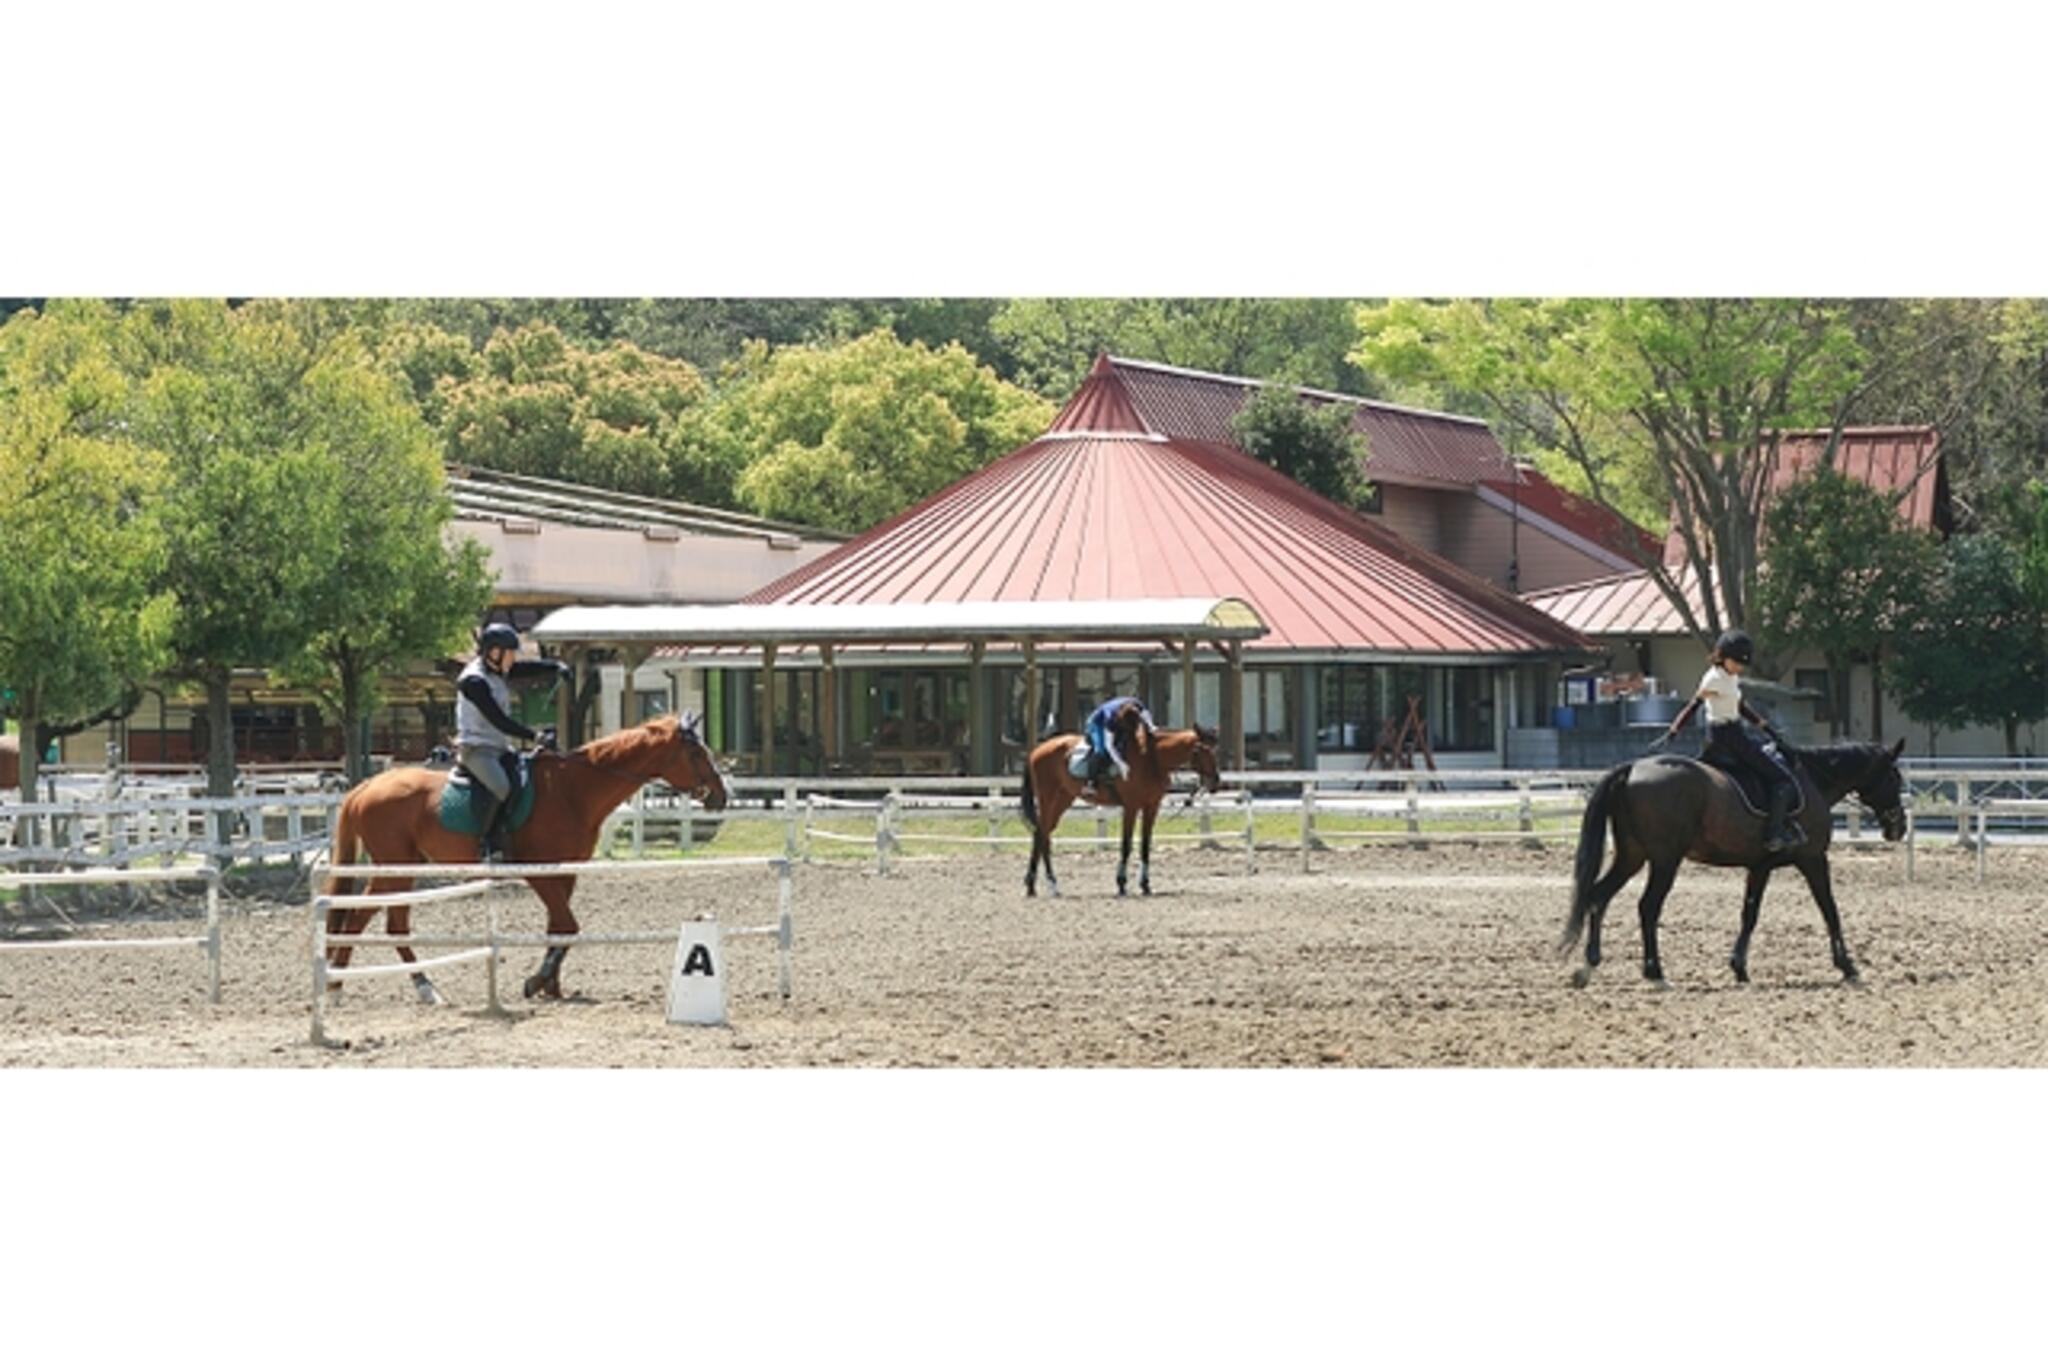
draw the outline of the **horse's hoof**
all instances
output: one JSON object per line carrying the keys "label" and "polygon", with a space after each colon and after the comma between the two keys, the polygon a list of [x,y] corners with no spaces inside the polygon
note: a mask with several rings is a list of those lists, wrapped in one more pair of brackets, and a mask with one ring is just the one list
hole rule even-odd
{"label": "horse's hoof", "polygon": [[1663,992],[1671,990],[1671,985],[1667,979],[1660,977],[1650,979],[1652,988],[1657,991]]}
{"label": "horse's hoof", "polygon": [[1592,969],[1588,966],[1580,966],[1572,975],[1570,980],[1572,987],[1582,989],[1588,985],[1592,976]]}
{"label": "horse's hoof", "polygon": [[430,981],[423,981],[415,984],[419,1003],[426,1006],[442,1006],[448,1004]]}
{"label": "horse's hoof", "polygon": [[1745,985],[1749,984],[1749,976],[1744,966],[1737,964],[1731,963],[1731,969],[1737,983]]}
{"label": "horse's hoof", "polygon": [[545,985],[540,975],[536,974],[525,979],[523,986],[523,994],[526,999],[531,999],[543,992]]}
{"label": "horse's hoof", "polygon": [[1148,883],[1141,883],[1140,888],[1142,895],[1149,896],[1153,893]]}

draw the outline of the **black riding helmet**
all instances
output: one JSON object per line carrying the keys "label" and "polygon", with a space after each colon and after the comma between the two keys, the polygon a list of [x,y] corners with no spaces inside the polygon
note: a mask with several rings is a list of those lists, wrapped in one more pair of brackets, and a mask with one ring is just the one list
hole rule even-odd
{"label": "black riding helmet", "polygon": [[1716,641],[1715,654],[1721,658],[1733,660],[1748,665],[1753,664],[1754,646],[1748,634],[1739,630],[1730,630],[1722,633]]}
{"label": "black riding helmet", "polygon": [[517,651],[521,644],[519,634],[513,626],[502,622],[494,622],[484,628],[478,640],[479,653],[496,647],[508,648]]}

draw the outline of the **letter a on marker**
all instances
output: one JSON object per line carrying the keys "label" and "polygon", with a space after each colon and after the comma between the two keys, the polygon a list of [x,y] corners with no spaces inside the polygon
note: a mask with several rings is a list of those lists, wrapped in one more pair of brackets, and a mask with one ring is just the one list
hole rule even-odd
{"label": "letter a on marker", "polygon": [[700,974],[708,976],[715,975],[707,944],[694,944],[689,950],[681,971],[683,976]]}

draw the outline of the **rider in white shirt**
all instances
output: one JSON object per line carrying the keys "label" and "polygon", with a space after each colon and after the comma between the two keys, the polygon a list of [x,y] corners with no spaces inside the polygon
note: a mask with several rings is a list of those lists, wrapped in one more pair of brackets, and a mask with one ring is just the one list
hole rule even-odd
{"label": "rider in white shirt", "polygon": [[[1708,723],[1708,750],[1734,768],[1749,771],[1763,780],[1769,793],[1770,812],[1766,849],[1775,853],[1804,843],[1805,835],[1799,825],[1788,818],[1798,783],[1783,753],[1786,744],[1772,725],[1742,700],[1739,680],[1753,661],[1754,645],[1747,633],[1733,629],[1720,635],[1695,696],[1653,747],[1660,749],[1680,732],[1698,708],[1705,706]],[[1748,720],[1768,734],[1773,744],[1761,744],[1743,725]]]}

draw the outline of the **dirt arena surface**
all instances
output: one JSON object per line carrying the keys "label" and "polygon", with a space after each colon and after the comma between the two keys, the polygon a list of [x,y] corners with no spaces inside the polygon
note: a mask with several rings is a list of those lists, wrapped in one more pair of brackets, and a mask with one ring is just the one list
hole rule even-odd
{"label": "dirt arena surface", "polygon": [[[0,1067],[1541,1067],[2038,1066],[2048,1059],[2048,851],[1996,850],[1981,888],[1965,853],[1922,845],[1917,883],[1905,884],[1900,849],[1837,851],[1836,887],[1865,986],[1845,989],[1829,961],[1820,917],[1797,873],[1779,873],[1765,902],[1745,988],[1725,968],[1740,914],[1741,874],[1687,866],[1664,912],[1661,949],[1672,989],[1657,991],[1639,977],[1638,879],[1608,912],[1605,962],[1588,990],[1572,991],[1554,947],[1568,905],[1569,849],[1439,845],[1429,850],[1387,846],[1320,853],[1304,876],[1292,851],[1262,852],[1253,877],[1238,853],[1166,850],[1154,868],[1155,897],[1113,897],[1113,855],[1062,854],[1063,898],[1023,898],[1020,858],[911,862],[881,878],[870,864],[798,868],[793,1001],[779,1001],[770,940],[727,941],[731,1026],[676,1028],[663,1019],[672,945],[576,948],[562,976],[570,1000],[535,1006],[516,998],[540,951],[509,950],[504,978],[511,1019],[486,1017],[483,964],[456,964],[434,974],[451,1006],[418,1006],[404,976],[350,982],[327,1020],[337,1048],[309,1043],[309,927],[305,907],[242,900],[226,918],[222,1006],[209,1006],[201,951],[0,954]],[[760,869],[588,880],[577,897],[586,930],[661,929],[710,908],[729,926],[772,923],[776,881]],[[481,927],[484,901],[417,909],[418,930]],[[540,931],[540,904],[521,886],[495,893],[508,931]],[[157,918],[97,930],[113,935],[194,933],[197,920]],[[32,929],[16,914],[0,926],[11,937]]]}

